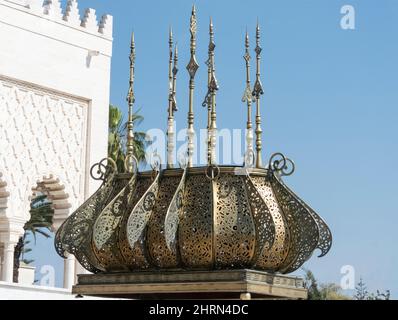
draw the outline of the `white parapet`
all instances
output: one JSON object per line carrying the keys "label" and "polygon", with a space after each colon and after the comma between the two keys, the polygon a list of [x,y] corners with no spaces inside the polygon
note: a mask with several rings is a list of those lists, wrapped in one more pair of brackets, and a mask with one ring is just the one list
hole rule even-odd
{"label": "white parapet", "polygon": [[55,20],[61,20],[63,16],[62,11],[61,4],[59,0],[45,0],[44,3],[43,12],[51,18]]}
{"label": "white parapet", "polygon": [[[0,0],[3,5],[24,10],[28,13],[42,16],[42,17],[50,19],[56,22],[60,22],[73,27],[78,27],[94,34],[98,34],[107,38],[112,38],[113,26],[113,19],[111,15],[104,14],[99,22],[98,22],[95,9],[89,8],[84,10],[83,18],[81,18],[78,6],[78,0]],[[63,10],[63,5],[66,9]]]}
{"label": "white parapet", "polygon": [[81,25],[80,12],[79,14],[78,4],[76,0],[68,0],[63,19],[68,22],[73,26],[77,27]]}
{"label": "white parapet", "polygon": [[91,8],[89,8],[85,10],[84,16],[80,25],[88,30],[93,31],[97,30],[98,26],[98,24],[95,10]]}
{"label": "white parapet", "polygon": [[112,37],[113,31],[113,16],[107,14],[102,16],[99,26],[99,32],[104,35],[108,37]]}

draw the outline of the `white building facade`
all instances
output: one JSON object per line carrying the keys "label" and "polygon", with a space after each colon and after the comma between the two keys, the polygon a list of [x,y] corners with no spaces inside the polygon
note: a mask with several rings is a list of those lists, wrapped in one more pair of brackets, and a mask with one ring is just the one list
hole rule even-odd
{"label": "white building facade", "polygon": [[[54,232],[66,218],[97,189],[98,184],[90,178],[90,166],[107,156],[108,113],[112,48],[112,16],[105,15],[98,19],[94,9],[79,10],[77,1],[43,0],[0,0],[0,39],[2,43],[0,50],[0,281],[13,282],[14,247],[24,232],[23,228],[28,219],[31,199],[38,191],[47,194],[52,203],[54,211]],[[77,267],[72,256],[65,260],[64,288],[70,288],[74,281]]]}

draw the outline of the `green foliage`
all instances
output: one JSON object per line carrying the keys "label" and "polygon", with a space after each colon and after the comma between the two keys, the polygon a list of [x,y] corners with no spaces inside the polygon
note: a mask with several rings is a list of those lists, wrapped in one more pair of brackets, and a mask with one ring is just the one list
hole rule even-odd
{"label": "green foliage", "polygon": [[18,271],[21,261],[25,264],[28,265],[34,262],[34,260],[28,259],[24,259],[26,254],[33,250],[27,246],[31,243],[27,239],[28,233],[32,234],[36,243],[37,234],[43,235],[46,239],[50,237],[51,228],[53,220],[54,211],[51,203],[48,199],[46,195],[42,194],[43,195],[39,195],[32,200],[30,213],[31,217],[24,226],[25,233],[19,240],[19,241],[15,248],[14,255],[14,271],[13,278],[14,282],[18,282]]}
{"label": "green foliage", "polygon": [[356,292],[354,296],[354,299],[359,300],[367,300],[367,298],[369,295],[367,288],[364,282],[363,281],[362,277],[360,277],[360,280],[356,287]]}
{"label": "green foliage", "polygon": [[108,146],[108,157],[112,158],[116,163],[119,172],[123,170],[124,166],[125,152],[123,141],[124,135],[123,137],[122,125],[123,117],[122,113],[119,108],[111,105],[109,107],[109,111]]}
{"label": "green foliage", "polygon": [[304,269],[305,273],[304,282],[304,286],[308,291],[308,300],[350,300],[351,298],[341,293],[341,287],[333,283],[325,284],[321,284],[319,285],[313,273],[309,269]]}
{"label": "green foliage", "polygon": [[307,269],[303,269],[305,272],[304,282],[304,286],[308,291],[308,300],[353,300],[351,299],[360,300],[390,300],[390,291],[388,290],[384,292],[377,290],[376,293],[368,293],[366,285],[361,277],[359,282],[356,287],[356,293],[352,298],[341,293],[341,287],[336,284],[332,283],[326,284],[318,284],[318,283],[314,275],[311,271]]}
{"label": "green foliage", "polygon": [[54,210],[52,208],[52,203],[48,199],[46,195],[40,195],[32,200],[30,213],[31,217],[29,221],[24,226],[25,233],[31,233],[34,237],[36,242],[36,234],[40,234],[46,238],[50,237],[51,228],[53,221]]}
{"label": "green foliage", "polygon": [[390,290],[385,290],[387,291],[383,292],[376,290],[376,293],[368,293],[366,285],[363,280],[360,276],[360,280],[356,287],[356,292],[354,296],[355,301],[356,300],[390,300]]}
{"label": "green foliage", "polygon": [[321,300],[321,294],[319,290],[317,281],[315,278],[314,274],[310,270],[306,269],[304,269],[305,273],[304,283],[304,287],[308,290],[308,300]]}
{"label": "green foliage", "polygon": [[[124,164],[126,152],[126,137],[125,133],[127,128],[127,123],[123,123],[123,115],[120,109],[116,106],[110,104],[109,109],[109,124],[108,147],[108,156],[115,161],[119,172],[124,172]],[[133,146],[134,150],[134,155],[140,163],[145,164],[145,149],[151,142],[146,133],[134,131],[134,142]],[[132,114],[132,119],[134,128],[138,126],[143,121],[143,117],[137,113]]]}

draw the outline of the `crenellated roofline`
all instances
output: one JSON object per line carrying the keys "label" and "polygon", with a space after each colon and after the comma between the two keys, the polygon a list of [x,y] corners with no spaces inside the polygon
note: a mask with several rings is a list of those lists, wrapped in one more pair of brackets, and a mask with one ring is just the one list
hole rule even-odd
{"label": "crenellated roofline", "polygon": [[89,8],[80,11],[77,0],[69,0],[65,1],[59,0],[1,0],[0,5],[8,6],[21,11],[48,19],[58,23],[90,33],[94,35],[100,36],[111,40],[113,33],[113,18],[111,15],[105,14],[98,19],[95,9]]}

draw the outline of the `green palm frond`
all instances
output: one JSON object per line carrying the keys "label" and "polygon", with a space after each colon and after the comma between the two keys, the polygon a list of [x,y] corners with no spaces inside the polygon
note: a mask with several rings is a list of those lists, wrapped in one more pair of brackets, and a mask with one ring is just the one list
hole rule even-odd
{"label": "green palm frond", "polygon": [[[124,172],[124,164],[126,153],[126,137],[125,133],[127,130],[127,122],[123,123],[123,118],[122,113],[118,107],[110,104],[109,109],[109,124],[108,147],[108,156],[115,161],[119,172]],[[145,164],[145,150],[151,143],[149,136],[142,132],[136,132],[135,130],[134,134],[133,149],[134,155],[140,163]],[[134,129],[144,120],[143,116],[139,115],[139,110],[135,113],[133,113],[132,118]]]}

